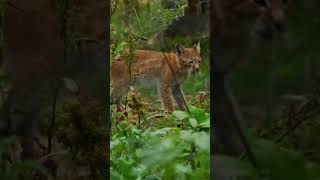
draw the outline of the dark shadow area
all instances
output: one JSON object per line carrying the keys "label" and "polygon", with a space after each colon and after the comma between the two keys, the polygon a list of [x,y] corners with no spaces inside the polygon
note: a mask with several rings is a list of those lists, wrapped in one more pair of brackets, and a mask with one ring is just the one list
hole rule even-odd
{"label": "dark shadow area", "polygon": [[319,64],[318,60],[319,52],[319,35],[317,31],[320,26],[318,9],[320,5],[317,0],[303,1],[264,0],[260,1],[233,0],[212,0],[212,9],[213,53],[211,59],[213,63],[213,111],[214,115],[213,128],[214,139],[211,144],[213,179],[270,179],[274,180],[289,179],[295,179],[299,180],[319,178],[320,161],[319,157],[320,147],[318,141],[320,136],[319,131],[320,127],[319,80]]}
{"label": "dark shadow area", "polygon": [[0,179],[61,179],[65,180],[80,179],[108,179],[108,133],[107,129],[105,104],[107,92],[107,60],[106,62],[108,24],[107,19],[108,7],[106,1],[64,0],[53,1],[49,0],[37,0],[30,2],[18,0],[0,2],[1,22],[1,39],[0,46],[1,50],[0,105],[1,109],[0,120]]}

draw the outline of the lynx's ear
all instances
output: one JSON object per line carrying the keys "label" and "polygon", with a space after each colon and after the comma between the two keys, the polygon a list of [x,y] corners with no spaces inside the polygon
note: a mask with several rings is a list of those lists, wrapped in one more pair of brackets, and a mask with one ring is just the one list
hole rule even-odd
{"label": "lynx's ear", "polygon": [[194,45],[194,47],[199,55],[200,53],[200,40],[198,43]]}
{"label": "lynx's ear", "polygon": [[182,45],[178,44],[175,45],[176,50],[176,54],[179,56],[181,56],[182,55],[184,51],[184,47]]}

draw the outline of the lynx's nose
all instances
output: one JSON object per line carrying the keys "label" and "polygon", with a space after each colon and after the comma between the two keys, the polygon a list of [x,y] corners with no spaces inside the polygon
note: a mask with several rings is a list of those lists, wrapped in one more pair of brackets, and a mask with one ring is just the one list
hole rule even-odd
{"label": "lynx's nose", "polygon": [[195,72],[199,72],[200,67],[197,63],[195,66],[194,64],[194,70]]}

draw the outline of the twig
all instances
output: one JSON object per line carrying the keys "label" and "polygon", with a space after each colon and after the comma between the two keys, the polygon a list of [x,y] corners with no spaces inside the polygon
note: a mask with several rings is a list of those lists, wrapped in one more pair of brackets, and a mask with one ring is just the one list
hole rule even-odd
{"label": "twig", "polygon": [[254,167],[257,167],[257,162],[254,154],[241,127],[240,122],[242,118],[242,116],[240,112],[239,107],[237,106],[235,98],[231,92],[230,94],[230,90],[229,83],[227,83],[225,84],[226,88],[226,91],[227,95],[230,99],[231,104],[234,110],[235,116],[238,118],[231,118],[231,121],[233,125],[234,125],[239,136],[240,140],[243,145],[245,149],[246,155],[247,155],[250,162]]}
{"label": "twig", "polygon": [[52,147],[52,141],[55,125],[56,110],[57,98],[59,90],[59,81],[58,84],[54,84],[55,87],[54,88],[53,96],[52,111],[51,120],[49,128],[48,137],[48,153],[51,153]]}
{"label": "twig", "polygon": [[[117,4],[118,4],[117,0],[114,0],[114,3],[112,0],[110,3],[111,5],[110,10],[111,8],[110,13],[110,18],[113,14],[114,16],[114,12],[115,13],[118,6]],[[113,4],[113,8],[112,10],[112,6]]]}
{"label": "twig", "polygon": [[191,146],[190,161],[192,169],[193,170],[197,169],[196,168],[195,160],[196,152],[196,147],[194,141],[193,143],[192,141]]}
{"label": "twig", "polygon": [[153,115],[147,118],[147,120],[149,120],[155,118],[164,117],[164,115],[162,114],[156,114],[154,115]]}
{"label": "twig", "polygon": [[[278,143],[282,141],[282,140],[292,132],[295,130],[302,124],[309,119],[310,119],[314,116],[319,114],[319,111],[317,111],[312,114],[308,116],[303,117],[305,118],[300,118],[301,119],[294,124],[294,125],[281,135],[280,134],[279,138],[274,141],[277,143]],[[297,119],[298,119],[298,118],[294,118]]]}
{"label": "twig", "polygon": [[77,38],[76,41],[81,42],[82,41],[95,43],[101,46],[105,46],[105,43],[101,42],[98,40],[90,38],[83,37],[81,38]]}
{"label": "twig", "polygon": [[25,12],[25,10],[19,7],[18,7],[11,2],[9,1],[5,2],[7,3],[7,5],[12,7],[17,10],[21,12]]}
{"label": "twig", "polygon": [[[306,104],[304,108],[303,106],[295,115],[297,116],[295,116],[290,115],[289,117],[289,121],[292,117],[293,119],[291,120],[295,120],[298,119],[298,121],[290,128],[278,137],[274,142],[277,143],[281,142],[281,141],[291,133],[293,132],[301,125],[306,121],[316,115],[319,114],[319,110],[317,110],[311,113],[307,116],[304,114],[307,112],[304,112],[306,106]],[[246,157],[246,154],[242,153],[240,157],[240,159],[242,159]],[[299,114],[303,114],[303,117],[300,117],[299,119]]]}
{"label": "twig", "polygon": [[63,155],[68,154],[68,151],[60,151],[56,152],[53,152],[42,157],[38,160],[40,163],[44,163],[48,160],[55,156],[59,155]]}

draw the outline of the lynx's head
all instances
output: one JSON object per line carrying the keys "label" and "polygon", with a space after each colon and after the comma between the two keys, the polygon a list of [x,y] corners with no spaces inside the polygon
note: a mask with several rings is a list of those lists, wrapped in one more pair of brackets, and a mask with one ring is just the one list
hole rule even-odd
{"label": "lynx's head", "polygon": [[191,47],[192,48],[185,48],[181,45],[177,44],[176,47],[176,53],[180,61],[181,68],[184,69],[188,70],[189,72],[196,73],[200,70],[201,57],[200,54],[200,42]]}
{"label": "lynx's head", "polygon": [[256,21],[255,28],[255,32],[262,37],[267,38],[269,38],[278,33],[282,33],[286,31],[286,24],[287,20],[286,15],[288,0],[254,0],[255,4],[261,9],[261,13],[258,17]]}

